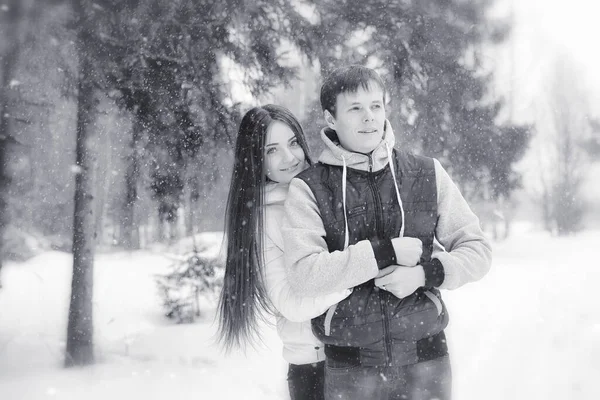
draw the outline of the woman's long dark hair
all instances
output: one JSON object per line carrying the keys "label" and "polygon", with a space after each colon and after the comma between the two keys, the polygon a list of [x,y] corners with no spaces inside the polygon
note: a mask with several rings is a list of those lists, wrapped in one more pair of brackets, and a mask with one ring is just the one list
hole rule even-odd
{"label": "woman's long dark hair", "polygon": [[234,165],[226,209],[225,236],[227,253],[226,258],[224,284],[219,303],[219,340],[228,351],[233,347],[245,348],[246,343],[253,343],[259,335],[257,322],[264,317],[263,311],[273,312],[272,306],[268,298],[263,280],[263,246],[262,242],[265,192],[265,186],[268,180],[264,173],[264,149],[267,131],[271,123],[276,120],[284,123],[292,130],[305,154],[306,160],[310,163],[308,148],[302,128],[292,113],[284,107],[273,105],[267,105],[249,110],[241,121],[235,147]]}

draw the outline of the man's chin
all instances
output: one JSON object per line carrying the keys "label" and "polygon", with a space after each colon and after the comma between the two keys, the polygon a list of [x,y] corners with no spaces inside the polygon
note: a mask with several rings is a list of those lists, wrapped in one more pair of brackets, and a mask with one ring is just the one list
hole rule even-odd
{"label": "man's chin", "polygon": [[365,155],[371,155],[371,154],[375,149],[378,146],[373,146],[375,147],[370,147],[361,149],[354,152],[359,153]]}
{"label": "man's chin", "polygon": [[382,139],[380,139],[375,143],[373,143],[369,146],[365,146],[362,152],[364,154],[371,154],[379,145],[382,141]]}
{"label": "man's chin", "polygon": [[367,155],[371,153],[374,149],[378,147],[381,142],[382,139],[377,140],[377,142],[369,140],[370,139],[366,139],[361,142],[362,143],[357,143],[358,145],[351,148],[342,145],[345,149],[351,152],[363,154]]}

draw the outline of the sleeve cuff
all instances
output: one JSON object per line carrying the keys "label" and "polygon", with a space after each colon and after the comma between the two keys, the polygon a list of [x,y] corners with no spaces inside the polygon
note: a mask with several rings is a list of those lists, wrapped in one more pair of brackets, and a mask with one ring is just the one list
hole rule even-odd
{"label": "sleeve cuff", "polygon": [[371,245],[374,253],[378,268],[382,269],[391,265],[396,264],[396,256],[394,248],[392,244],[391,239],[385,239],[381,240],[370,240]]}
{"label": "sleeve cuff", "polygon": [[425,287],[437,287],[441,286],[444,281],[445,275],[444,269],[442,264],[440,260],[434,258],[430,260],[432,261],[425,262],[421,264],[423,268],[425,275]]}

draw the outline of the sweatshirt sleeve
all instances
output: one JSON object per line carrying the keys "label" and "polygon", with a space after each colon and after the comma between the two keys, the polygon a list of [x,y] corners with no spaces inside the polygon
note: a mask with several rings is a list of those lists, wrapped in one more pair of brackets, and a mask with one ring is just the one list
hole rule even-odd
{"label": "sweatshirt sleeve", "polygon": [[[333,305],[347,297],[352,291],[347,289],[324,296],[314,297],[302,297],[295,294],[290,286],[286,275],[282,248],[276,244],[269,235],[265,235],[264,247],[265,249],[264,257],[265,267],[265,284],[269,298],[278,312],[287,319],[294,322],[300,322],[307,321],[322,314]],[[279,229],[279,227],[267,226],[267,232],[271,229]]]}
{"label": "sweatshirt sleeve", "polygon": [[291,182],[285,206],[285,218],[283,224],[282,233],[285,246],[285,263],[290,284],[293,290],[301,296],[317,296],[335,292],[356,286],[372,279],[378,274],[379,268],[384,266],[379,260],[383,259],[389,246],[372,243],[367,240],[363,240],[341,251],[329,252],[325,239],[326,232],[318,208],[315,197],[305,182],[295,177]]}
{"label": "sweatshirt sleeve", "polygon": [[438,161],[434,159],[438,199],[438,221],[436,229],[436,238],[444,246],[445,251],[435,252],[433,261],[424,266],[426,281],[442,289],[456,289],[467,283],[481,279],[491,269],[492,251],[491,246],[481,230],[478,217],[474,214],[460,192],[458,188]]}

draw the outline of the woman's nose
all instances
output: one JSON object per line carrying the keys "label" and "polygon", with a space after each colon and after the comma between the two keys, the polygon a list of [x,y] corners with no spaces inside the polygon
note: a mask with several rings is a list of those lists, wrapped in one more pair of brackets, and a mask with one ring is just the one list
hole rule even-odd
{"label": "woman's nose", "polygon": [[291,150],[286,148],[283,153],[284,155],[283,160],[287,162],[293,160],[295,156],[294,155],[291,151]]}

